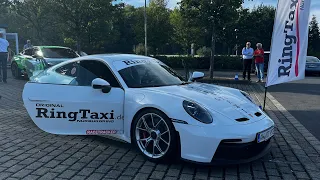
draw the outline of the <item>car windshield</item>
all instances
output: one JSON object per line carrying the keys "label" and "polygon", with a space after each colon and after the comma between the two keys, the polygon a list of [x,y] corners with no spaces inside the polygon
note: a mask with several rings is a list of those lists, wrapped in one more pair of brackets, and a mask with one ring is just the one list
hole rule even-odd
{"label": "car windshield", "polygon": [[119,71],[120,74],[129,88],[134,88],[155,87],[178,85],[185,84],[184,78],[182,77],[169,67],[165,65],[163,65],[156,63],[148,63],[146,64],[141,64],[129,67],[126,68]]}
{"label": "car windshield", "polygon": [[75,58],[80,56],[74,51],[70,49],[66,48],[43,48],[42,51],[44,57],[49,58]]}
{"label": "car windshield", "polygon": [[310,63],[319,63],[320,61],[318,58],[314,57],[307,57],[307,62]]}

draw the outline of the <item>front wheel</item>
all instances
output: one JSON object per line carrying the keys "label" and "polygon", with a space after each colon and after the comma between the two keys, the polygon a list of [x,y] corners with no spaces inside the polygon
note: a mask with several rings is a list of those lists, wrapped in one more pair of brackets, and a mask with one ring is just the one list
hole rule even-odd
{"label": "front wheel", "polygon": [[153,110],[147,110],[140,113],[134,120],[132,128],[132,140],[135,145],[144,156],[149,160],[155,162],[167,162],[173,160],[173,157],[176,157],[178,143],[177,142],[177,135],[173,125],[169,118],[163,113],[157,110],[151,109]]}

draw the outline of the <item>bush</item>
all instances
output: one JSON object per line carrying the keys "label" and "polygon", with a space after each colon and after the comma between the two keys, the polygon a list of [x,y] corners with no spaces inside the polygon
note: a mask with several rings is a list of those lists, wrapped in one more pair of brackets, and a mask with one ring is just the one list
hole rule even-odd
{"label": "bush", "polygon": [[[180,69],[184,68],[182,61],[186,62],[190,70],[191,69],[209,69],[210,67],[210,57],[182,57],[184,56],[178,57],[157,56],[153,57],[157,59],[158,59],[172,68],[176,69]],[[241,70],[242,68],[242,62],[239,56],[238,57],[232,56],[215,56],[214,65],[214,69],[217,70]]]}
{"label": "bush", "polygon": [[197,55],[205,57],[207,57],[211,56],[211,49],[204,46],[204,47],[201,48],[197,50]]}
{"label": "bush", "polygon": [[143,44],[141,43],[139,44],[135,47],[134,52],[139,55],[144,55],[145,53],[145,49]]}

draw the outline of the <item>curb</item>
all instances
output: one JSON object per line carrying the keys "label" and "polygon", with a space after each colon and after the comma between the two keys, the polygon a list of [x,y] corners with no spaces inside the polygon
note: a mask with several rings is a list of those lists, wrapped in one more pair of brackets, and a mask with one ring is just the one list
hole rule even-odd
{"label": "curb", "polygon": [[[301,123],[284,108],[269,92],[267,92],[267,96],[269,99],[282,114],[287,118],[296,129],[297,131],[301,133],[309,144],[320,154],[320,141],[307,130]],[[260,83],[258,87],[264,92],[265,90],[264,88]]]}

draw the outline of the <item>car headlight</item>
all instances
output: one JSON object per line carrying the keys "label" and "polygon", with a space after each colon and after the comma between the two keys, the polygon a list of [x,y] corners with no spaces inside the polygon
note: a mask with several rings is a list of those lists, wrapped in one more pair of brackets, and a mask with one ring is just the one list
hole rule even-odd
{"label": "car headlight", "polygon": [[199,121],[206,124],[209,124],[213,122],[213,120],[210,114],[206,109],[195,103],[190,101],[185,101],[187,100],[183,101],[183,106],[185,110],[190,116]]}
{"label": "car headlight", "polygon": [[245,97],[253,103],[258,106],[260,106],[260,104],[255,101],[249,94],[243,91],[240,91]]}

